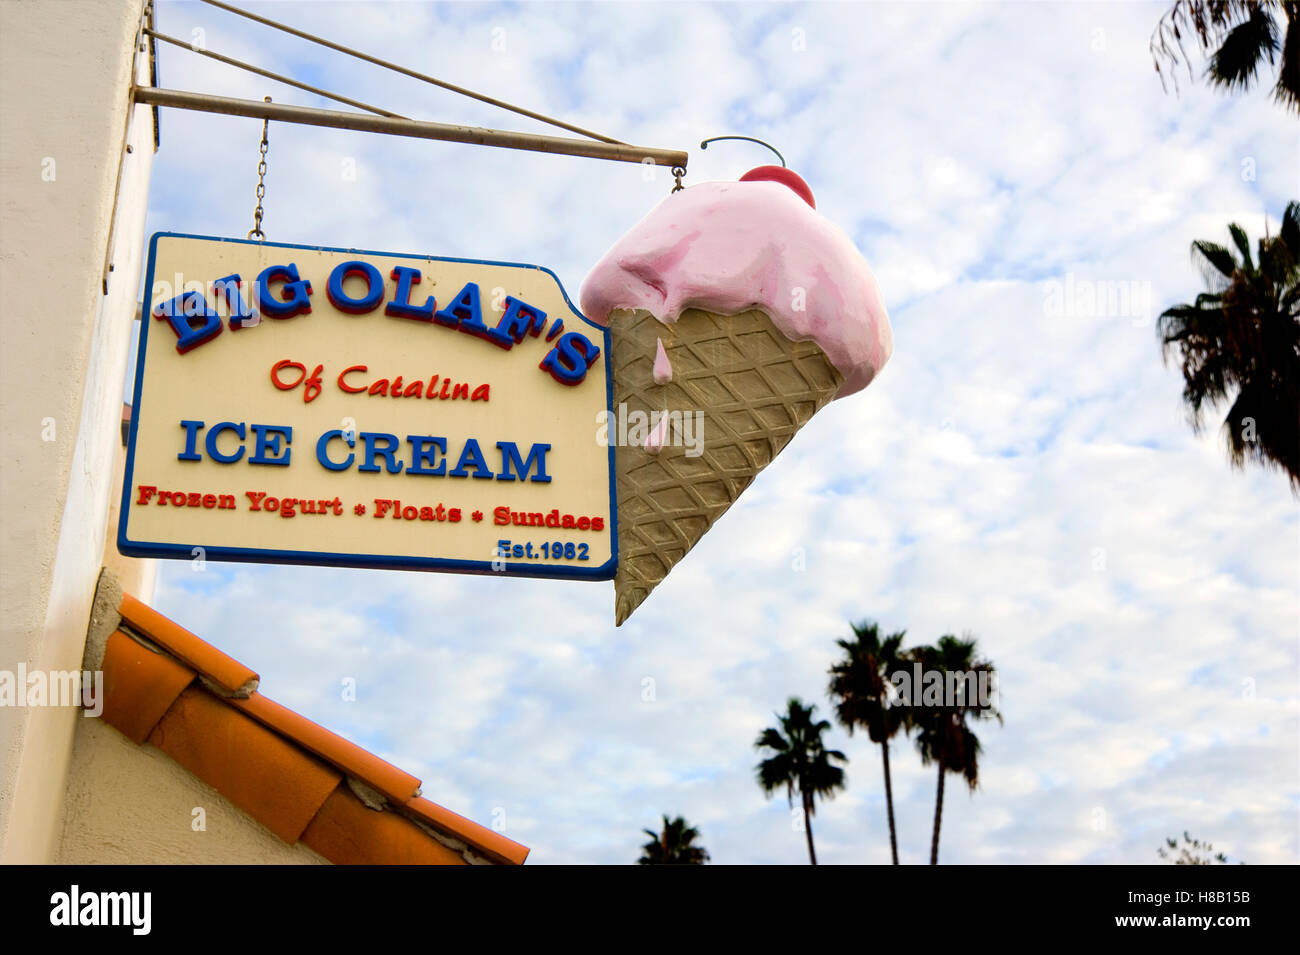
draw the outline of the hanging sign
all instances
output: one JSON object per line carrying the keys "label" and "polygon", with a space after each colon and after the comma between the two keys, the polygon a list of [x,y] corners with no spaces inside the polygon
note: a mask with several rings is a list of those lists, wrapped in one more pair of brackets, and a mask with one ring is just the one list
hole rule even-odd
{"label": "hanging sign", "polygon": [[609,334],[576,311],[555,275],[543,267],[160,233],[151,239],[118,540],[125,555],[492,573],[521,576],[611,579],[615,566],[613,447],[597,433],[610,408]]}

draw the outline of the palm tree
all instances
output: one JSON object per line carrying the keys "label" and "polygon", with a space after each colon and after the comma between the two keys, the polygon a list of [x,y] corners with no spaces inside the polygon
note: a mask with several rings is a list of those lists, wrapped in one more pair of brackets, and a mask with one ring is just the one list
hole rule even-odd
{"label": "palm tree", "polygon": [[1166,847],[1161,847],[1156,851],[1160,858],[1175,865],[1191,865],[1195,866],[1221,864],[1228,864],[1229,860],[1223,852],[1216,852],[1212,844],[1192,837],[1185,829],[1181,843],[1173,838],[1166,838]]}
{"label": "palm tree", "polygon": [[651,838],[642,848],[642,854],[638,861],[638,865],[701,865],[709,861],[709,853],[702,847],[694,844],[699,835],[697,828],[688,826],[685,819],[681,816],[671,819],[665,814],[662,818],[662,830],[659,834],[647,828],[642,831]]}
{"label": "palm tree", "polygon": [[1175,349],[1180,356],[1185,384],[1183,395],[1194,428],[1200,429],[1204,407],[1232,400],[1224,424],[1232,463],[1241,467],[1247,459],[1286,471],[1293,491],[1300,491],[1300,341],[1300,203],[1292,201],[1286,208],[1278,235],[1259,240],[1257,261],[1253,261],[1246,231],[1234,223],[1227,226],[1240,260],[1226,247],[1200,239],[1192,243],[1193,259],[1201,263],[1210,291],[1199,294],[1193,304],[1177,304],[1162,313],[1158,325],[1165,360]]}
{"label": "palm tree", "polygon": [[1191,76],[1191,62],[1183,46],[1184,35],[1194,36],[1203,54],[1209,57],[1205,78],[1211,86],[1231,92],[1248,90],[1265,58],[1273,65],[1280,47],[1280,64],[1273,92],[1274,99],[1285,108],[1300,113],[1300,4],[1292,0],[1177,0],[1158,23],[1149,44],[1154,64],[1163,86],[1167,73],[1176,79],[1179,63],[1185,64]]}
{"label": "palm tree", "polygon": [[832,761],[847,763],[847,757],[839,750],[826,750],[821,735],[831,728],[827,720],[814,721],[815,704],[805,706],[797,697],[788,699],[786,714],[775,713],[780,728],[769,727],[762,731],[755,742],[756,749],[773,753],[756,767],[758,781],[766,796],[785,786],[791,807],[795,790],[800,794],[811,865],[817,865],[811,823],[817,797],[832,798],[835,792],[844,789],[844,771]]}
{"label": "palm tree", "polygon": [[853,640],[837,640],[845,656],[831,666],[828,693],[834,704],[837,721],[852,735],[855,728],[865,729],[871,741],[881,745],[892,863],[899,864],[893,807],[889,752],[889,741],[905,723],[908,710],[900,706],[891,706],[892,676],[904,663],[899,650],[906,631],[900,631],[882,639],[876,622],[864,621],[857,624],[850,623],[854,636]]}
{"label": "palm tree", "polygon": [[[980,742],[967,723],[968,719],[1002,718],[991,700],[978,693],[974,701],[962,691],[969,684],[955,677],[970,675],[978,685],[990,686],[996,670],[991,663],[976,656],[976,640],[944,635],[934,647],[920,647],[911,652],[912,658],[921,663],[926,683],[912,691],[913,713],[913,719],[919,730],[916,743],[924,766],[935,762],[938,767],[937,794],[930,863],[937,864],[945,778],[947,772],[961,772],[972,793],[978,787],[978,756],[981,751]],[[943,693],[931,695],[930,673],[937,673],[943,684]],[[950,685],[960,691],[951,697],[946,691]]]}

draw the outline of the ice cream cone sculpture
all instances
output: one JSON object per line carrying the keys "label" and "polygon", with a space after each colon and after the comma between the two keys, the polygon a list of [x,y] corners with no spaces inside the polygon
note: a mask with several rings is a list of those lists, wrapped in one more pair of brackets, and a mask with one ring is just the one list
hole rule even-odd
{"label": "ice cream cone sculpture", "polygon": [[736,182],[704,182],[671,195],[614,245],[588,276],[579,294],[584,314],[611,329],[614,415],[651,422],[645,437],[615,447],[619,562],[615,579],[616,623],[620,626],[817,411],[834,398],[851,395],[869,384],[892,353],[892,331],[874,276],[848,236],[815,211],[812,193],[802,179],[784,167],[760,167]]}

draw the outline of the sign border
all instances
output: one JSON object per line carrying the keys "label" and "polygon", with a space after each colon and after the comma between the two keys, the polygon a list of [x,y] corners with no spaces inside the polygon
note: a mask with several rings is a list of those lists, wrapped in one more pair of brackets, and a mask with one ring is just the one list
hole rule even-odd
{"label": "sign border", "polygon": [[601,335],[604,351],[605,411],[611,413],[613,397],[610,330],[586,318],[572,302],[561,280],[552,269],[534,264],[262,241],[163,231],[151,235],[143,296],[150,309],[142,309],[132,397],[132,406],[116,546],[124,556],[192,560],[194,548],[202,548],[205,559],[231,562],[430,571],[497,576],[600,581],[613,579],[618,565],[617,496],[614,443],[607,442],[607,470],[609,487],[611,558],[600,567],[582,568],[567,564],[540,565],[531,561],[505,561],[505,570],[493,570],[494,561],[390,556],[134,541],[127,538],[132,496],[134,463],[145,362],[152,309],[152,292],[158,240],[162,238],[191,239],[278,248],[530,269],[545,272],[554,280],[571,313]]}

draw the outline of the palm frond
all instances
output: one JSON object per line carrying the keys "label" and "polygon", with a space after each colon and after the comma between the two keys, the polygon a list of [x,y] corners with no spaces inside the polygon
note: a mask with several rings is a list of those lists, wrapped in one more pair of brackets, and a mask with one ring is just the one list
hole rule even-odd
{"label": "palm frond", "polygon": [[644,852],[637,862],[641,865],[699,865],[709,861],[709,853],[702,847],[694,843],[699,837],[699,830],[689,825],[683,816],[671,818],[666,813],[662,817],[662,830],[658,833],[648,829],[642,831],[651,838],[642,848]]}
{"label": "palm frond", "polygon": [[1282,44],[1281,64],[1273,94],[1275,101],[1286,108],[1300,114],[1300,3],[1290,2],[1284,5],[1288,22]]}
{"label": "palm frond", "polygon": [[1228,226],[1234,247],[1243,254],[1239,264],[1225,248],[1207,240],[1193,243],[1193,254],[1206,265],[1205,278],[1213,291],[1200,293],[1193,304],[1174,305],[1163,312],[1157,324],[1165,361],[1177,354],[1184,381],[1183,398],[1192,428],[1201,429],[1205,411],[1212,406],[1229,405],[1223,426],[1230,462],[1239,468],[1248,461],[1285,470],[1292,490],[1300,496],[1300,340],[1300,203],[1292,201],[1286,207],[1278,233],[1259,239],[1256,259],[1250,258],[1248,237],[1236,223]]}
{"label": "palm frond", "polygon": [[1271,64],[1278,46],[1275,24],[1271,13],[1263,7],[1256,5],[1247,18],[1228,32],[1210,59],[1206,76],[1212,86],[1230,91],[1248,89],[1254,80],[1257,70],[1266,57]]}
{"label": "palm frond", "polygon": [[1234,243],[1241,254],[1243,266],[1248,270],[1253,268],[1252,255],[1249,239],[1244,229],[1235,223],[1229,223],[1228,229]]}
{"label": "palm frond", "polygon": [[764,794],[769,796],[778,789],[785,787],[791,806],[796,790],[802,795],[828,795],[843,787],[843,771],[831,763],[831,759],[848,760],[842,752],[825,750],[822,735],[832,727],[827,720],[814,720],[816,704],[804,705],[798,698],[792,697],[787,702],[786,712],[776,714],[779,727],[768,727],[760,733],[755,745],[757,749],[769,751],[773,754],[755,767],[756,779]]}
{"label": "palm frond", "polygon": [[1217,45],[1232,27],[1250,16],[1255,5],[1254,0],[1177,0],[1157,23],[1149,44],[1155,68],[1163,87],[1167,90],[1166,77],[1171,78],[1177,88],[1177,68],[1185,65],[1189,76],[1193,76],[1191,62],[1184,45],[1184,40],[1194,38],[1204,53]]}
{"label": "palm frond", "polygon": [[1292,200],[1288,205],[1284,213],[1279,231],[1279,238],[1291,252],[1294,258],[1300,259],[1300,202]]}
{"label": "palm frond", "polygon": [[[1203,240],[1197,240],[1192,243],[1192,254],[1194,262],[1199,260],[1204,272],[1206,265],[1213,267],[1224,279],[1231,279],[1237,268],[1237,264],[1230,253],[1223,245]],[[1211,280],[1211,273],[1205,271],[1207,282]]]}

